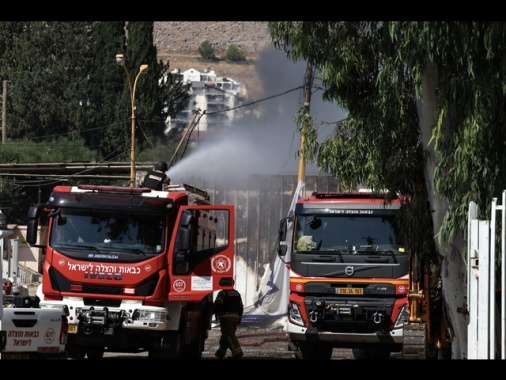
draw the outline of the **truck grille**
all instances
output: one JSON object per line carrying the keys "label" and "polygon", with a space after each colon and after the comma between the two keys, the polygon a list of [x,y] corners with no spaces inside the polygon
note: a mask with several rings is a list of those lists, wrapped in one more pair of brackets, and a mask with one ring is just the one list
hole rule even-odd
{"label": "truck grille", "polygon": [[102,294],[117,295],[121,295],[123,291],[123,287],[107,286],[85,285],[83,285],[83,293]]}
{"label": "truck grille", "polygon": [[312,325],[317,326],[319,331],[346,332],[369,333],[387,328],[391,325],[392,310],[395,303],[395,298],[387,298],[379,299],[375,298],[349,297],[305,297],[304,301],[307,312]]}
{"label": "truck grille", "polygon": [[83,301],[85,306],[107,307],[120,307],[121,305],[121,300],[108,299],[92,298],[84,298]]}

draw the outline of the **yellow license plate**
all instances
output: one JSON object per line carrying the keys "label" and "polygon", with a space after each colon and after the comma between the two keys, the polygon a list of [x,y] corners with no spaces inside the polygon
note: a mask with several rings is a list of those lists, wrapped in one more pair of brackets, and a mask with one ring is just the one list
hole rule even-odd
{"label": "yellow license plate", "polygon": [[27,353],[4,353],[6,354],[1,354],[1,359],[6,360],[26,360],[30,359],[30,355]]}
{"label": "yellow license plate", "polygon": [[78,325],[68,325],[68,333],[77,333],[78,331]]}
{"label": "yellow license plate", "polygon": [[338,288],[338,294],[346,294],[359,295],[363,295],[363,289],[361,288]]}

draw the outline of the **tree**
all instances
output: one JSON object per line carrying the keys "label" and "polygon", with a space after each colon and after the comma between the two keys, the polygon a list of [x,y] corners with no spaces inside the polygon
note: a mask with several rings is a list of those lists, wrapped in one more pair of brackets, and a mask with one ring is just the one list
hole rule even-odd
{"label": "tree", "polygon": [[211,43],[208,40],[204,40],[200,45],[198,49],[199,54],[201,55],[202,59],[208,61],[212,61],[216,59],[215,52],[215,50]]}
{"label": "tree", "polygon": [[5,78],[8,82],[8,99],[7,106],[9,138],[37,138],[41,140],[50,140],[55,136],[72,133],[78,136],[86,124],[79,111],[79,101],[86,98],[88,90],[87,85],[87,76],[90,70],[88,43],[91,26],[90,22],[73,22],[35,21],[33,22],[21,22],[20,26],[10,28],[12,40],[7,46],[9,50],[3,54],[11,64],[4,72]]}
{"label": "tree", "polygon": [[23,31],[23,23],[15,21],[6,21],[1,23],[0,24],[0,77],[3,80],[7,80],[10,71],[9,69],[15,66],[16,60],[14,53],[14,45],[16,40]]}
{"label": "tree", "polygon": [[228,62],[232,62],[236,63],[240,62],[244,62],[246,61],[246,57],[244,51],[238,48],[236,44],[231,44],[226,50],[224,56],[225,60]]}
{"label": "tree", "polygon": [[93,24],[91,46],[93,54],[93,68],[89,74],[89,97],[80,108],[84,110],[92,110],[87,115],[89,123],[89,127],[84,133],[87,143],[99,150],[101,157],[107,160],[113,160],[129,157],[127,145],[130,141],[129,126],[125,126],[125,121],[132,113],[126,109],[120,120],[118,116],[118,102],[127,84],[127,79],[123,68],[119,67],[115,59],[116,54],[124,54],[126,37],[125,32],[125,21],[100,21]]}
{"label": "tree", "polygon": [[[317,67],[325,88],[323,97],[350,111],[347,120],[337,125],[335,133],[320,145],[310,140],[304,152],[308,159],[315,160],[322,171],[332,173],[352,189],[360,184],[374,188],[385,188],[410,194],[421,205],[426,199],[431,209],[421,215],[430,217],[433,239],[438,255],[436,263],[440,265],[444,296],[453,337],[452,354],[457,359],[465,357],[467,345],[466,280],[465,262],[468,206],[470,201],[478,203],[481,219],[489,219],[491,200],[506,187],[505,168],[506,155],[502,143],[505,139],[505,119],[504,66],[506,62],[500,47],[506,32],[506,27],[500,22],[270,22],[268,27],[274,45],[294,60],[304,59]],[[423,219],[418,219],[413,226],[428,225]]]}
{"label": "tree", "polygon": [[[157,50],[153,42],[153,22],[128,22],[127,27],[128,35],[127,54],[134,56],[133,68],[131,72],[137,73],[141,64],[149,64],[149,69],[138,82],[136,99],[137,127],[136,135],[139,152],[148,149],[157,151],[156,145],[167,145],[166,122],[168,116],[174,116],[188,105],[190,97],[188,89],[182,82],[177,80],[178,76],[168,73],[169,65],[157,60]],[[170,152],[166,153],[165,159],[170,156]],[[157,157],[152,160],[159,160],[164,158]]]}
{"label": "tree", "polygon": [[140,76],[136,89],[135,103],[136,115],[136,146],[139,150],[151,148],[157,140],[165,141],[166,118],[186,106],[189,96],[187,88],[167,77],[168,66],[162,62],[157,62],[157,51],[153,41],[153,22],[75,22],[30,21],[26,22],[8,22],[0,24],[0,75],[8,81],[7,118],[8,139],[12,141],[23,138],[39,141],[50,141],[62,135],[75,140],[84,139],[87,145],[97,151],[96,160],[106,159],[114,161],[130,159],[131,135],[131,100],[129,84],[123,69],[115,63],[115,54],[124,53],[132,82],[135,78],[141,64],[148,64],[150,70]]}

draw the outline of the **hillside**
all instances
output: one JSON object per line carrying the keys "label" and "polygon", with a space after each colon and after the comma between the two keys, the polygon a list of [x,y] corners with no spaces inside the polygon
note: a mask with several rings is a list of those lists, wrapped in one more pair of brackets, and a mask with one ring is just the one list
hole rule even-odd
{"label": "hillside", "polygon": [[[182,71],[192,68],[202,72],[207,69],[214,70],[218,76],[227,76],[245,85],[250,97],[255,97],[261,92],[260,83],[254,61],[265,47],[269,46],[271,41],[266,22],[250,21],[252,22],[236,21],[217,22],[213,21],[161,21],[154,23],[154,42],[157,48],[159,59],[169,62],[171,70],[178,68]],[[245,52],[248,63],[240,64],[232,64],[221,60],[214,62],[203,62],[197,50],[201,43],[207,40],[213,45],[217,57],[222,57],[227,47],[234,43]]]}

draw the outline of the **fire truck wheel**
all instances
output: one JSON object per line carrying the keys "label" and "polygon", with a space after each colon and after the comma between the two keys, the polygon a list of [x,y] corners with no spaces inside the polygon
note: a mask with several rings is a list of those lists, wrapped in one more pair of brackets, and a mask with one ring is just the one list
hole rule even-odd
{"label": "fire truck wheel", "polygon": [[148,359],[182,359],[182,338],[180,332],[166,332],[166,334],[162,341],[160,345],[150,348],[148,352]]}
{"label": "fire truck wheel", "polygon": [[184,346],[183,353],[185,359],[189,359],[196,360],[200,359],[202,356],[202,351],[200,348],[200,342],[192,342],[194,343]]}
{"label": "fire truck wheel", "polygon": [[88,359],[93,360],[102,359],[104,354],[104,347],[88,347],[86,350],[87,355]]}
{"label": "fire truck wheel", "polygon": [[380,348],[372,348],[370,349],[352,349],[353,357],[357,360],[383,359],[381,360],[388,359],[390,356],[390,352],[388,349]]}
{"label": "fire truck wheel", "polygon": [[296,348],[295,353],[295,357],[298,359],[315,359],[330,360],[332,356],[333,350],[333,346],[327,343],[319,342],[297,341],[293,341]]}
{"label": "fire truck wheel", "polygon": [[86,352],[83,348],[74,342],[69,340],[67,344],[66,349],[68,353],[68,358],[71,359],[76,359],[80,360],[85,358]]}

